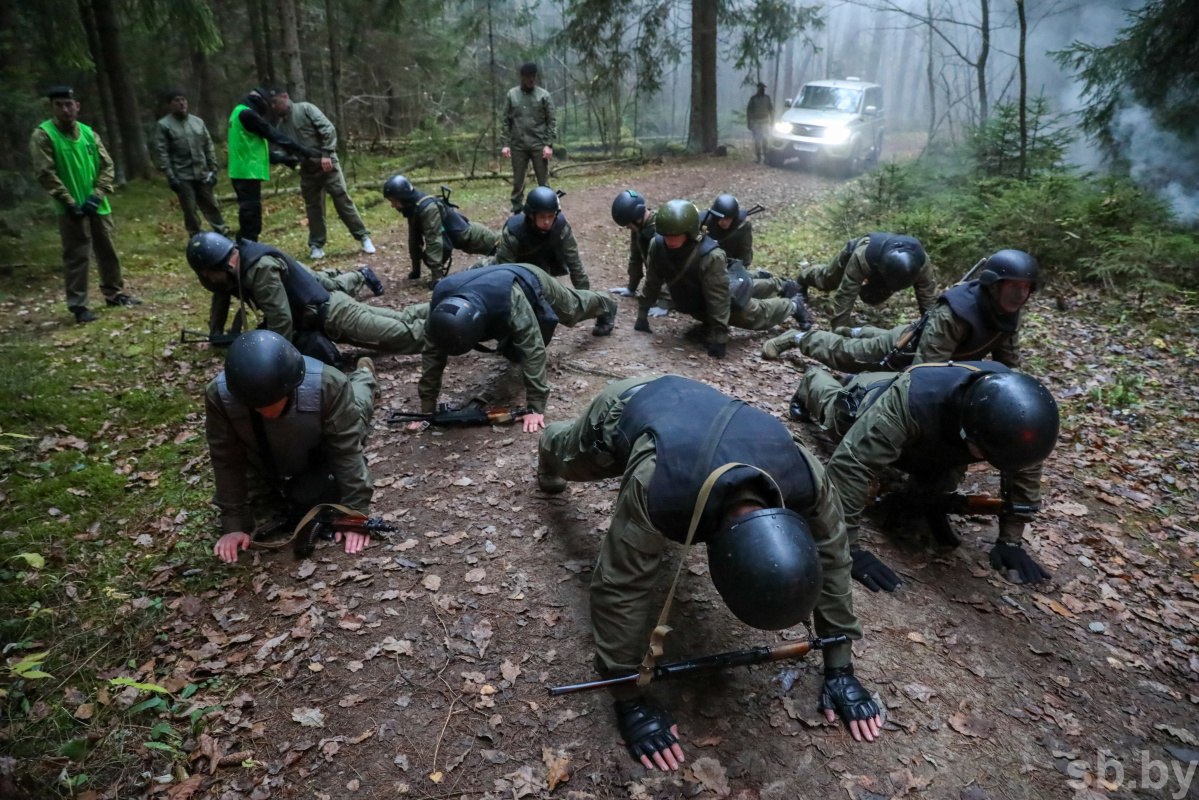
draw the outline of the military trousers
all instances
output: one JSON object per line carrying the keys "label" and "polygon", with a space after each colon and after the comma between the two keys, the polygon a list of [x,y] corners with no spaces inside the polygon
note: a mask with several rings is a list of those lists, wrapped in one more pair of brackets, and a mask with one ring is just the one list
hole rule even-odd
{"label": "military trousers", "polygon": [[511,159],[513,167],[513,187],[511,195],[511,207],[513,214],[523,212],[524,190],[528,166],[532,164],[538,186],[548,186],[548,160],[542,157],[541,149],[529,150],[511,148]]}
{"label": "military trousers", "polygon": [[233,178],[231,183],[238,200],[238,230],[235,238],[256,242],[261,234],[262,227],[261,180],[249,179],[239,179]]}
{"label": "military trousers", "polygon": [[202,212],[214,231],[228,238],[233,234],[224,220],[212,186],[200,180],[178,180],[176,192],[184,218],[184,224],[189,236],[193,236],[201,231],[200,213]]}
{"label": "military trousers", "polygon": [[731,326],[749,330],[762,331],[783,323],[792,313],[794,309],[791,300],[779,297],[774,297],[765,299],[751,299],[744,309],[738,310],[730,309],[729,322]]}
{"label": "military trousers", "polygon": [[329,300],[323,328],[324,333],[335,342],[397,354],[416,354],[422,352],[425,328],[429,313],[429,303],[424,303],[410,306],[400,311],[361,303],[344,294],[332,294]]}
{"label": "military trousers", "polygon": [[124,286],[121,268],[115,248],[115,228],[111,214],[86,214],[81,217],[64,214],[59,216],[59,225],[63,256],[63,270],[67,306],[72,310],[88,308],[88,278],[89,256],[94,255],[99,275],[101,293],[110,301],[123,291]]}
{"label": "military trousers", "polygon": [[573,327],[586,319],[594,319],[606,315],[616,315],[617,305],[614,299],[606,293],[575,289],[565,286],[555,279],[550,278],[541,280],[543,296],[558,316],[562,325]]}
{"label": "military trousers", "polygon": [[[911,327],[909,323],[904,323],[888,330],[867,326],[860,328],[858,339],[837,332],[813,331],[805,333],[799,340],[798,348],[802,354],[818,361],[833,369],[847,373],[889,371],[879,363],[891,352],[904,332]],[[836,330],[848,333],[848,329],[840,328]]]}
{"label": "military trousers", "polygon": [[308,220],[308,244],[310,248],[323,248],[327,241],[326,210],[326,194],[332,199],[335,211],[353,238],[360,241],[370,234],[348,192],[340,166],[335,161],[333,169],[328,172],[303,167],[301,171],[301,191]]}
{"label": "military trousers", "polygon": [[752,297],[756,299],[766,299],[780,297],[783,291],[785,280],[779,277],[772,277],[768,278],[755,278],[753,282]]}
{"label": "military trousers", "polygon": [[825,292],[833,292],[840,286],[845,270],[845,266],[839,257],[827,264],[811,266],[800,270],[796,278],[797,283],[804,288],[815,288]]}
{"label": "military trousers", "polygon": [[479,223],[471,222],[467,230],[460,234],[454,244],[454,248],[469,254],[489,256],[495,254],[501,235]]}
{"label": "military trousers", "polygon": [[769,148],[769,142],[768,138],[769,134],[770,126],[764,123],[756,124],[750,126],[754,142],[755,155],[756,161],[767,155]]}
{"label": "military trousers", "polygon": [[[590,586],[591,617],[596,650],[596,665],[601,674],[624,674],[635,672],[648,644],[648,630],[654,610],[651,600],[667,540],[650,522],[643,486],[637,479],[626,479],[614,504],[610,527],[602,542]],[[539,458],[543,468],[570,481],[589,481],[620,477],[625,470],[606,451],[624,408],[620,396],[630,388],[644,382],[645,378],[632,378],[610,384],[595,397],[586,411],[578,420],[549,423],[539,441]],[[638,473],[652,478],[652,463],[647,473],[644,462]]]}

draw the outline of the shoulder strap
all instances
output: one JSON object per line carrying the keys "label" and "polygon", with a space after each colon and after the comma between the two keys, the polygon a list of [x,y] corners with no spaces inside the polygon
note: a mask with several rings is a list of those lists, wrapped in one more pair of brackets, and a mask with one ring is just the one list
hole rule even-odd
{"label": "shoulder strap", "polygon": [[699,257],[703,254],[701,244],[697,244],[691,254],[684,263],[682,267],[673,280],[666,281],[667,287],[672,287],[678,283],[691,269],[698,261]]}
{"label": "shoulder strap", "polygon": [[737,462],[729,462],[712,471],[703,484],[698,494],[684,545],[670,590],[651,636],[648,650],[639,668],[637,682],[638,687],[644,687],[651,682],[657,661],[664,653],[663,644],[671,629],[666,623],[668,619],[677,587],[697,529],[712,490],[719,478],[732,469],[739,467],[748,467],[762,473],[775,487],[777,494],[781,499],[782,493],[777,483],[768,473],[754,466]]}

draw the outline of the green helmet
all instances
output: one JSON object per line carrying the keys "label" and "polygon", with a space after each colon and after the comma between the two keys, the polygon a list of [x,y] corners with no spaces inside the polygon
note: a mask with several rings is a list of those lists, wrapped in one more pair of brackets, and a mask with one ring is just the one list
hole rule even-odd
{"label": "green helmet", "polygon": [[668,202],[658,210],[655,222],[657,234],[665,236],[687,235],[692,238],[698,236],[700,229],[700,216],[695,204],[679,198]]}

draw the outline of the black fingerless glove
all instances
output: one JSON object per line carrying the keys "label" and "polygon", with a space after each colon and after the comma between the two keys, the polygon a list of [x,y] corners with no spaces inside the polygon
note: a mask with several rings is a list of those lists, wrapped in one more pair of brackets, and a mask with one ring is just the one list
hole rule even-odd
{"label": "black fingerless glove", "polygon": [[87,198],[82,207],[83,214],[94,214],[97,212],[103,198],[95,193]]}
{"label": "black fingerless glove", "polygon": [[990,552],[990,562],[993,568],[1005,574],[1008,570],[1015,570],[1018,574],[1022,583],[1038,583],[1050,579],[1051,575],[1042,567],[1020,546],[1002,542],[997,542]]}
{"label": "black fingerless glove", "polygon": [[851,550],[852,565],[851,570],[851,577],[876,593],[879,589],[892,593],[901,583],[899,577],[879,559],[871,553],[863,549]]}
{"label": "black fingerless glove", "polygon": [[873,701],[870,694],[855,677],[852,664],[834,668],[825,667],[825,678],[820,695],[819,710],[831,709],[845,721],[864,721],[879,715],[879,708]]}
{"label": "black fingerless glove", "polygon": [[671,731],[674,721],[665,710],[639,697],[614,703],[618,729],[631,757],[639,761],[642,755],[652,758],[653,754],[667,749],[679,741]]}
{"label": "black fingerless glove", "polygon": [[647,316],[642,315],[637,317],[634,326],[635,331],[647,333],[652,333],[649,325]]}

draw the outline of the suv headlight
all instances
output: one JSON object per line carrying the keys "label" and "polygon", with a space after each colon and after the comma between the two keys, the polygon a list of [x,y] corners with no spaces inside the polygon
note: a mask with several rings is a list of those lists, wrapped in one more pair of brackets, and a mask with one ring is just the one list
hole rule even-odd
{"label": "suv headlight", "polygon": [[825,132],[825,140],[830,143],[835,144],[841,144],[847,141],[851,135],[851,131],[845,127],[828,127]]}
{"label": "suv headlight", "polygon": [[793,127],[790,122],[782,121],[774,123],[773,129],[775,133],[786,135],[792,133]]}

